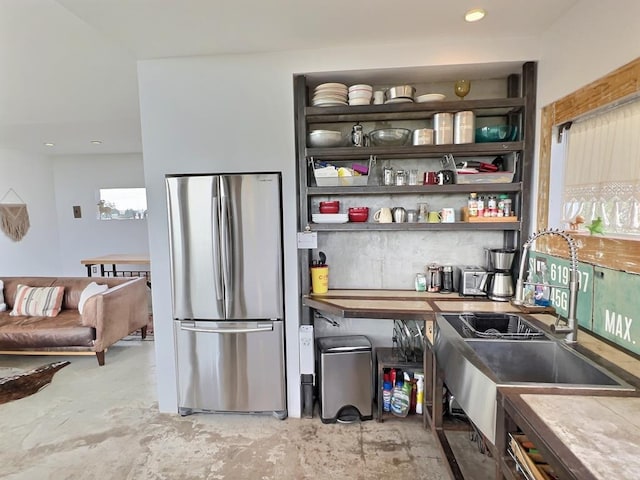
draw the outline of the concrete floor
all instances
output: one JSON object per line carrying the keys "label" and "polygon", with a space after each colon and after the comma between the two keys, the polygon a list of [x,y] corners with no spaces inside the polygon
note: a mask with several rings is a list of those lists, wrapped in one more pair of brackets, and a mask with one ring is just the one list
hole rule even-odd
{"label": "concrete floor", "polygon": [[[226,415],[194,415],[185,417],[157,412],[153,341],[127,340],[114,345],[106,355],[106,365],[99,368],[94,356],[49,357],[45,356],[0,356],[0,377],[59,360],[68,360],[72,363],[56,373],[51,384],[36,394],[0,406],[0,477],[7,480],[144,479],[188,480],[195,479],[373,479],[384,478],[441,480],[448,478],[440,453],[430,432],[423,430],[420,419],[392,419],[381,423],[370,421],[360,423],[325,425],[318,418],[278,420],[270,416]],[[477,452],[466,431],[448,435],[467,479],[484,480],[493,477],[493,460]]]}

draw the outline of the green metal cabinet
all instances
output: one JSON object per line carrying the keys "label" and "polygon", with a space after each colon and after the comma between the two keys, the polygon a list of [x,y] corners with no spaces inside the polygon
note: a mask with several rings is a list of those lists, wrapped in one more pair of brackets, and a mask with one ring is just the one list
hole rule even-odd
{"label": "green metal cabinet", "polygon": [[638,320],[640,309],[640,275],[599,267],[595,267],[594,294],[593,331],[599,335],[636,354],[640,354],[640,324]]}

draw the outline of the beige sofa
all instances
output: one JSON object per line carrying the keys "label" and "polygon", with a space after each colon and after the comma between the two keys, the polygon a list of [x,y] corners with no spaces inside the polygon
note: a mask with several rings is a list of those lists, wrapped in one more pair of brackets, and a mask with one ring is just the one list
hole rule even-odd
{"label": "beige sofa", "polygon": [[[40,352],[44,354],[95,352],[99,365],[104,365],[105,350],[114,343],[138,329],[145,339],[148,321],[147,290],[145,278],[33,277],[0,277],[4,284],[4,298],[8,309],[0,314],[0,353],[14,354]],[[16,297],[16,291],[19,284],[36,287],[64,286],[64,294],[61,312],[54,317],[18,316],[10,316]],[[88,298],[84,304],[82,315],[78,309],[81,293],[90,282],[108,285],[108,290]]]}

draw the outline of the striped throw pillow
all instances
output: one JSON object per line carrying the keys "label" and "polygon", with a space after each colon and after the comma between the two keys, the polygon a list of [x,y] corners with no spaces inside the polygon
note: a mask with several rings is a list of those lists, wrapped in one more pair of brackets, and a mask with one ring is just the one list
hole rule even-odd
{"label": "striped throw pillow", "polygon": [[60,312],[64,294],[64,287],[60,286],[54,287],[31,287],[19,284],[16,291],[16,296],[13,309],[10,314],[12,316],[41,316],[54,317]]}

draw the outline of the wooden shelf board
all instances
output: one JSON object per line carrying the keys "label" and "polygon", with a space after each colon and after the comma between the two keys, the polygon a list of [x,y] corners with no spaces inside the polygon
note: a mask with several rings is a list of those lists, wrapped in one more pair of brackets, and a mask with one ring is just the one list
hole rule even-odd
{"label": "wooden shelf board", "polygon": [[398,186],[384,186],[378,185],[321,187],[313,186],[307,187],[307,195],[313,196],[326,195],[370,195],[429,194],[459,193],[480,192],[520,192],[522,188],[521,182],[514,183],[476,184],[434,185]]}
{"label": "wooden shelf board", "polygon": [[468,220],[469,223],[490,223],[511,222],[518,222],[518,218],[516,216],[502,217],[480,217],[476,216],[474,217],[469,217]]}
{"label": "wooden shelf board", "polygon": [[407,119],[424,119],[432,117],[435,113],[446,112],[454,113],[463,110],[473,110],[476,116],[503,116],[518,112],[525,106],[525,99],[521,97],[510,98],[471,100],[462,101],[458,100],[437,102],[352,106],[318,107],[309,106],[305,107],[305,117],[308,123],[324,123],[357,121]]}
{"label": "wooden shelf board", "polygon": [[477,222],[433,223],[385,223],[363,222],[336,224],[316,224],[311,222],[307,223],[312,231],[422,231],[426,230],[443,231],[486,230],[517,230],[521,227],[519,222]]}

